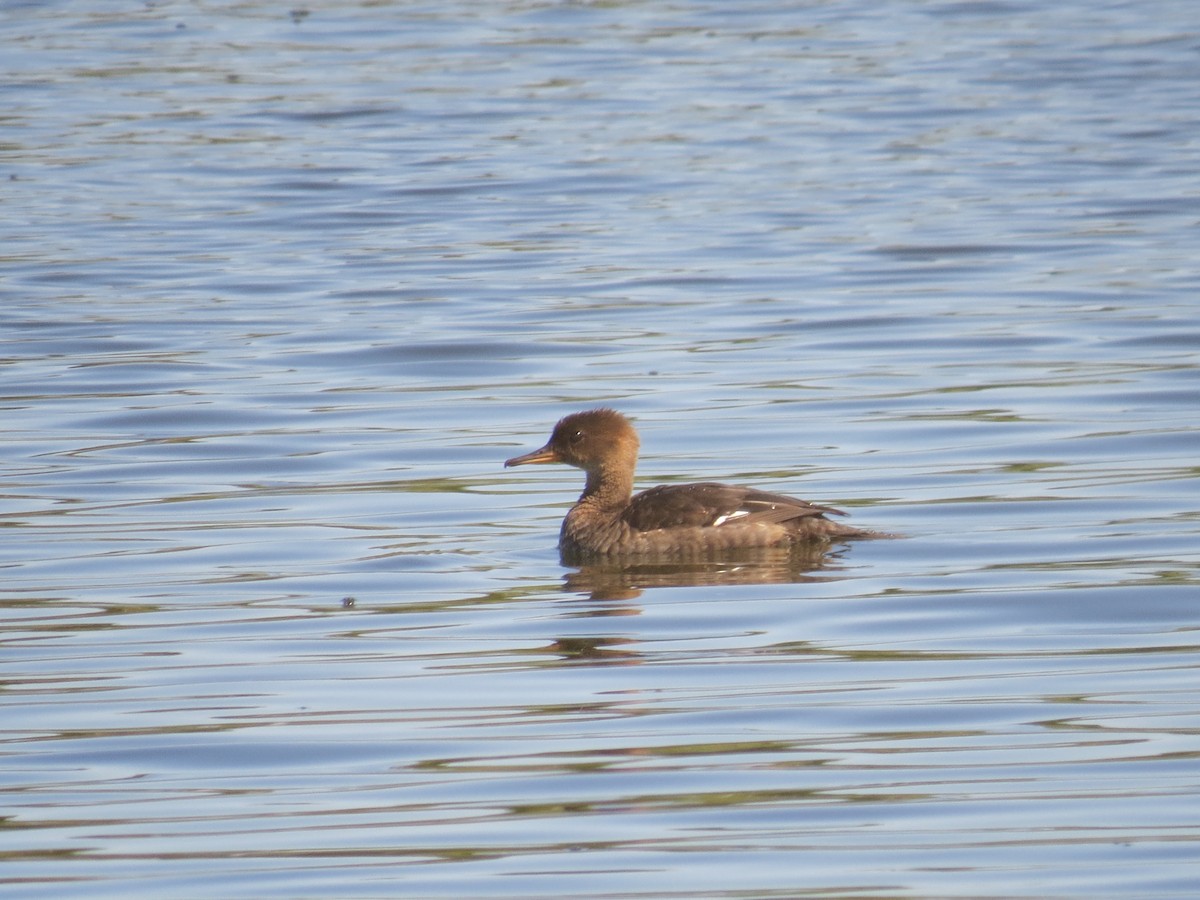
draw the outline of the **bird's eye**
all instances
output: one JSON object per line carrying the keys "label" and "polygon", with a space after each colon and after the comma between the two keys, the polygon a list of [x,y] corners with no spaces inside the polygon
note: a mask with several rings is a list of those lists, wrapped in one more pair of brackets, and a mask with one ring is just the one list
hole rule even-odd
{"label": "bird's eye", "polygon": [[584,432],[580,430],[572,432],[569,438],[570,443],[577,444],[581,442],[584,438]]}

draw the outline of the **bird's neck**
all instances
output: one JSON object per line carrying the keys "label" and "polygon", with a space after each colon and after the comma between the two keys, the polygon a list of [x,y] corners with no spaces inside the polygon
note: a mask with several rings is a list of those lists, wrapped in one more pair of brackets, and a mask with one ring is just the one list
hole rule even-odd
{"label": "bird's neck", "polygon": [[601,509],[620,509],[628,504],[632,495],[634,468],[627,466],[603,466],[588,471],[585,488],[578,502]]}

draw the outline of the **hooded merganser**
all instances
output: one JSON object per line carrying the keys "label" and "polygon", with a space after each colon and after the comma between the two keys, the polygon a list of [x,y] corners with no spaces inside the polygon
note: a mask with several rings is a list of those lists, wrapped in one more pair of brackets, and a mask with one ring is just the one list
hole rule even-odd
{"label": "hooded merganser", "polygon": [[638,435],[627,418],[612,409],[600,408],[566,416],[557,423],[548,442],[541,449],[506,460],[505,467],[559,461],[582,469],[587,473],[586,488],[561,525],[559,547],[564,557],[579,558],[625,556],[679,558],[710,556],[724,551],[787,546],[846,539],[882,537],[886,535],[844,525],[826,518],[826,514],[845,515],[842,510],[815,505],[804,500],[745,487],[714,483],[658,486],[631,496],[639,446]]}

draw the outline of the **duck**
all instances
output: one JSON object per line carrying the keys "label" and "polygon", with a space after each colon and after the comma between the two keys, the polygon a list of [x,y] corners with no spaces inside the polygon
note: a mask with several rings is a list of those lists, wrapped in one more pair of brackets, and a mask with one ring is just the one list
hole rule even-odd
{"label": "duck", "polygon": [[829,517],[846,515],[845,511],[789,496],[748,487],[711,482],[656,486],[633,495],[634,476],[641,442],[630,420],[614,409],[603,407],[567,415],[557,422],[547,443],[539,449],[505,460],[505,468],[534,464],[562,463],[582,469],[587,475],[584,490],[561,524],[559,549],[565,561],[623,558],[680,559],[710,558],[732,551],[818,545],[836,541],[890,536],[846,525]]}

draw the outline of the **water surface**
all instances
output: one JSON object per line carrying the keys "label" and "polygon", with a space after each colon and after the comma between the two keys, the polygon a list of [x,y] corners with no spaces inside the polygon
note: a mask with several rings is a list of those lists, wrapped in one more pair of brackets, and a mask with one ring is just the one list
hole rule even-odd
{"label": "water surface", "polygon": [[[310,4],[290,10],[256,2],[13,5],[0,13],[5,135],[0,151],[1,534],[0,893],[15,897],[1191,897],[1200,874],[1197,608],[1200,456],[1196,84],[1200,82],[1200,18],[1189,1],[1154,3],[707,4],[703,3]],[[559,415],[603,402],[635,417],[643,439],[640,485],[701,479],[741,481],[847,508],[856,523],[906,535],[803,557],[679,570],[564,568],[554,546],[559,521],[583,480],[574,469],[501,469],[503,459],[541,444]]]}

